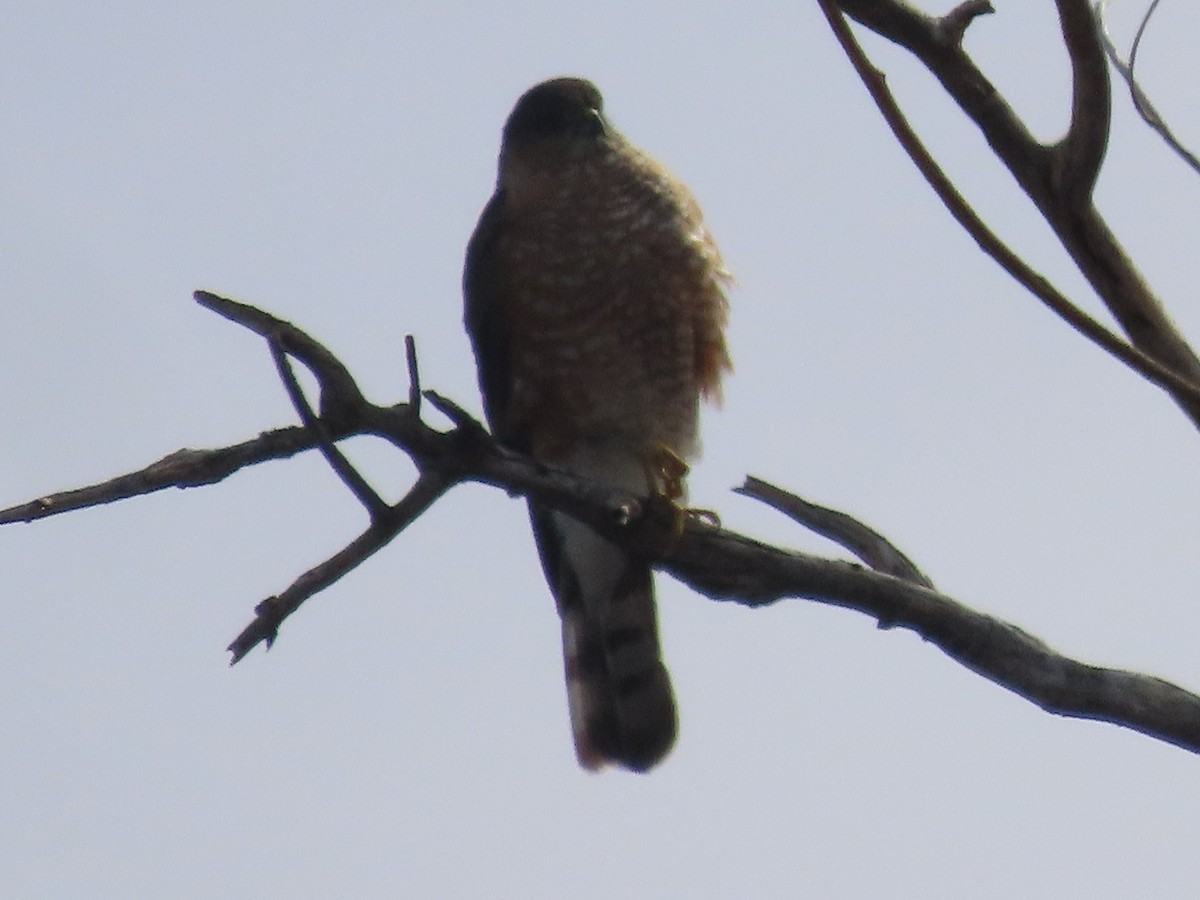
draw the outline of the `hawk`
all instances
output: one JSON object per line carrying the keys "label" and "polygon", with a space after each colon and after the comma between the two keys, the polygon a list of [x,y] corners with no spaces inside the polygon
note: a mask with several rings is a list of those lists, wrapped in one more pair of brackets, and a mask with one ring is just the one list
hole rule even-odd
{"label": "hawk", "polygon": [[[720,378],[731,367],[724,339],[729,276],[691,193],[659,164],[633,146],[607,122],[598,88],[584,79],[558,78],[534,86],[519,99],[504,125],[496,186],[469,241],[464,272],[465,323],[475,354],[487,421],[498,441],[541,462],[645,496],[655,492],[679,500],[686,461],[697,455],[700,399],[719,401]],[[578,521],[530,501],[529,512],[541,562],[561,618],[569,712],[577,759],[588,770],[612,763],[641,773],[659,762],[673,746],[677,730],[676,706],[658,640],[651,567]]]}

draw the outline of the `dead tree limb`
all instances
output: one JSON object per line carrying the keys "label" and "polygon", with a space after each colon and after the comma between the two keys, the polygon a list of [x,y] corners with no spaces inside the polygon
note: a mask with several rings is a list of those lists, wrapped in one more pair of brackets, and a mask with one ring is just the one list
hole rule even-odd
{"label": "dead tree limb", "polygon": [[735,488],[734,492],[762,502],[778,510],[811,531],[842,546],[872,569],[929,588],[934,588],[932,581],[901,551],[875,530],[845,513],[814,504],[780,488],[749,475],[742,486]]}
{"label": "dead tree limb", "polygon": [[1135,72],[1138,51],[1147,27],[1159,5],[1159,0],[1153,0],[1148,6],[1138,27],[1127,57],[1123,59],[1107,27],[1106,17],[1109,0],[1096,0],[1094,9],[1099,23],[1105,50],[1112,65],[1125,82],[1135,109],[1144,122],[1158,134],[1162,139],[1192,170],[1200,175],[1200,159],[1178,139],[1137,79]]}
{"label": "dead tree limb", "polygon": [[[409,351],[411,383],[408,402],[382,408],[365,400],[347,369],[324,347],[296,327],[248,305],[201,292],[196,299],[206,307],[264,336],[274,354],[296,359],[312,371],[320,388],[319,413],[313,413],[284,360],[279,368],[308,427],[278,429],[229,448],[178,451],[140,471],[87,488],[53,494],[0,512],[0,524],[22,522],[163,489],[214,483],[247,466],[320,446],[334,467],[351,466],[328,448],[348,435],[371,434],[386,439],[414,461],[419,475],[407,495],[395,505],[386,505],[358,474],[343,479],[368,512],[369,527],[336,553],[257,606],[255,617],[230,646],[234,663],[260,643],[274,642],[282,622],[307,600],[380,550],[451,488],[466,480],[489,484],[570,514],[710,598],[755,607],[794,597],[852,609],[873,617],[882,628],[908,628],[975,672],[1059,715],[1112,722],[1200,754],[1200,697],[1153,676],[1093,666],[1067,658],[1018,627],[973,610],[935,590],[915,566],[877,532],[848,515],[814,505],[754,478],[741,491],[783,510],[801,524],[828,535],[881,571],[769,545],[724,529],[705,516],[687,516],[678,535],[678,517],[663,501],[641,498],[536,463],[498,445],[477,421],[448,399],[420,390],[413,350]],[[420,419],[422,396],[451,419],[450,431],[438,431]]]}
{"label": "dead tree limb", "polygon": [[[1071,118],[1064,138],[1053,144],[1040,144],[961,45],[965,30],[980,16],[994,11],[988,0],[968,0],[943,17],[928,16],[901,0],[817,0],[830,25],[902,145],[953,214],[979,244],[1013,276],[1074,329],[1168,392],[1196,427],[1200,428],[1200,361],[1095,207],[1092,192],[1108,140],[1111,102],[1108,72],[1099,29],[1087,0],[1055,0],[1072,72]],[[928,68],[963,111],[978,126],[989,146],[1028,196],[1129,339],[1129,344],[1119,339],[1068,300],[1005,246],[975,215],[908,126],[881,73],[871,65],[845,21],[844,15],[908,50]]]}

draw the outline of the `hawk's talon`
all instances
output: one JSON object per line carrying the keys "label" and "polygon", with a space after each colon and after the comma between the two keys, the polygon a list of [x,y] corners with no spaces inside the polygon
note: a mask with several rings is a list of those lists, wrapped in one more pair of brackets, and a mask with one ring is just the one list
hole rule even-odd
{"label": "hawk's talon", "polygon": [[689,510],[660,493],[656,492],[651,494],[647,501],[646,520],[664,528],[665,534],[656,530],[656,536],[662,534],[661,541],[656,540],[652,555],[658,557],[664,557],[671,554],[683,534]]}
{"label": "hawk's talon", "polygon": [[713,510],[697,508],[685,508],[684,513],[686,518],[691,519],[700,523],[705,526],[718,530],[722,529],[722,523],[719,514]]}
{"label": "hawk's talon", "polygon": [[643,462],[651,494],[662,497],[671,502],[681,499],[685,493],[684,480],[690,469],[686,461],[668,445],[657,441],[648,449]]}
{"label": "hawk's talon", "polygon": [[669,446],[661,442],[654,442],[646,449],[642,462],[646,475],[651,503],[664,505],[663,516],[670,516],[670,525],[664,545],[660,549],[660,555],[668,555],[674,548],[684,531],[688,510],[679,503],[686,494],[684,480],[689,471],[688,463]]}
{"label": "hawk's talon", "polygon": [[666,537],[660,550],[660,555],[666,556],[671,554],[682,537],[688,520],[693,520],[718,530],[721,526],[720,517],[712,510],[684,507],[659,495],[656,500],[666,504],[664,515],[670,515],[670,524]]}

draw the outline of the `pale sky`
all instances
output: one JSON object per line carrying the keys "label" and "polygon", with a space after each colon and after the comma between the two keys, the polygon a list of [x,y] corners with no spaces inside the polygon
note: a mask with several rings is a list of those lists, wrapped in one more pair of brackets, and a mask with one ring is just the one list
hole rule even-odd
{"label": "pale sky", "polygon": [[[690,482],[693,502],[719,511],[726,525],[773,542],[838,555],[779,516],[728,491],[750,472],[865,519],[894,539],[943,590],[1086,661],[1150,672],[1200,691],[1200,436],[1164,396],[1056,322],[963,236],[894,142],[811,2],[399,4],[16,4],[0,30],[0,385],[0,506],[130,471],[181,447],[221,446],[295,420],[262,342],[191,303],[197,287],[237,297],[298,323],[340,355],[376,401],[404,397],[403,335],[416,334],[425,384],[480,410],[458,291],[463,246],[492,187],[500,127],[517,95],[545,76],[583,74],[602,87],[612,122],[691,185],[737,278],[729,340],[736,367]],[[267,596],[359,534],[366,517],[316,454],[245,471],[217,486],[161,494],[0,531],[0,897],[639,897],[1192,897],[1200,877],[1200,759],[1117,727],[1059,719],[978,677],[905,631],[880,631],[864,616],[795,599],[758,612],[709,601],[659,576],[662,639],[681,707],[681,738],[671,758],[649,776],[579,771],[570,746],[557,619],[518,500],[476,485],[456,489],[399,540],[286,622],[277,645],[229,670],[223,649]],[[1120,90],[1100,205],[1186,333],[1200,337],[1200,182],[1136,120]],[[1098,314],[1100,307],[961,115],[902,53],[867,42],[968,196],[1058,285]],[[1043,137],[1061,134],[1067,110],[1066,65],[1049,3],[1015,0],[971,28],[968,45]],[[1165,2],[1142,50],[1146,85],[1185,141],[1200,147],[1195,57],[1200,7]],[[350,446],[378,486],[397,497],[413,474],[405,457],[366,441]],[[1122,2],[1123,35],[1142,3]]]}

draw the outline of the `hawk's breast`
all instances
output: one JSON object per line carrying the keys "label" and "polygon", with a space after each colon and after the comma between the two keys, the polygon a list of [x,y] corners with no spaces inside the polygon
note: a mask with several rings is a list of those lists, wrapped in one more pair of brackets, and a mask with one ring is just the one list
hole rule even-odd
{"label": "hawk's breast", "polygon": [[513,197],[504,232],[498,242],[510,339],[510,426],[529,437],[535,456],[551,462],[580,441],[622,441],[637,453],[653,442],[663,443],[684,458],[695,454],[698,406],[701,395],[715,395],[728,360],[722,334],[727,304],[724,289],[728,276],[689,192],[656,164],[626,145],[535,176],[540,181],[521,185],[524,196]]}

